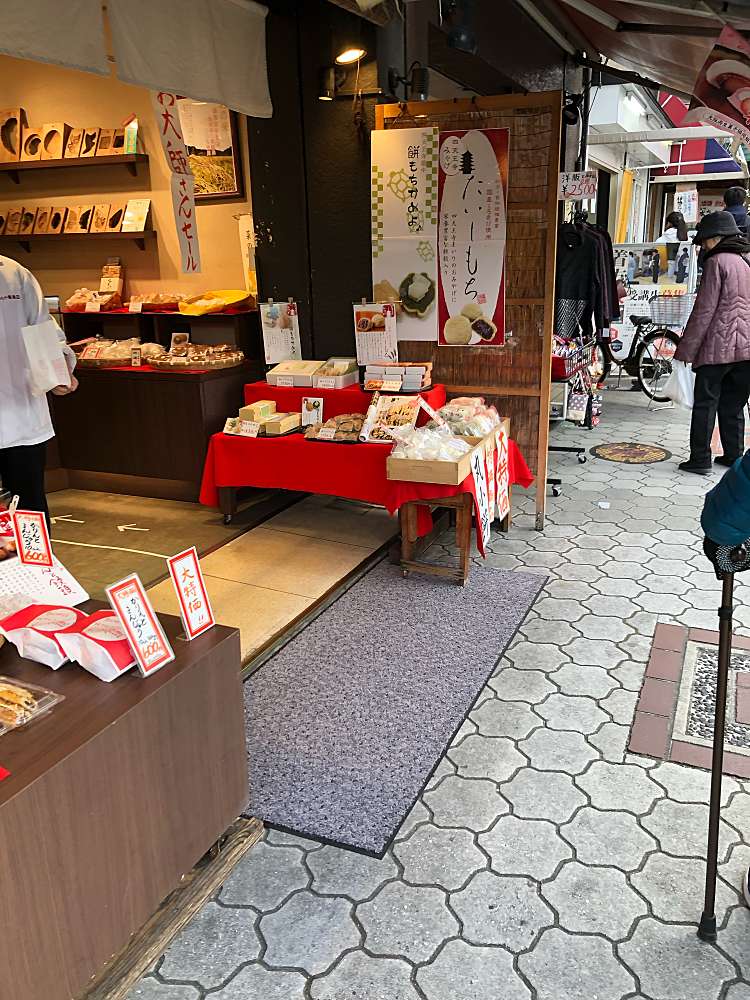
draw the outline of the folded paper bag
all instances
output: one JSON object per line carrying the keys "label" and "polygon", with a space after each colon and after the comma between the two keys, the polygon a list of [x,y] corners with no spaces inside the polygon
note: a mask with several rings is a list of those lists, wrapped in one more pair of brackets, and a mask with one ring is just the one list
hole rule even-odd
{"label": "folded paper bag", "polygon": [[49,319],[41,323],[22,327],[21,331],[28,362],[28,376],[30,392],[35,396],[42,396],[56,386],[71,386],[71,376],[59,337],[59,328],[53,320]]}

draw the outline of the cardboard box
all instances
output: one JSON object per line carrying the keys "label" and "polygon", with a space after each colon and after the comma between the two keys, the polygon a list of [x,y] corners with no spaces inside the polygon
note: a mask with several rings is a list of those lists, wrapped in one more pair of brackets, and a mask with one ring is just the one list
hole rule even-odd
{"label": "cardboard box", "polygon": [[79,155],[81,157],[95,157],[100,131],[98,127],[93,129],[83,129],[83,133]]}
{"label": "cardboard box", "polygon": [[72,128],[64,122],[56,122],[42,125],[42,143],[41,160],[63,159],[65,148]]}
{"label": "cardboard box", "polygon": [[68,137],[64,150],[64,158],[79,158],[84,129],[80,128],[73,128]]}
{"label": "cardboard box", "polygon": [[22,130],[26,124],[26,115],[21,107],[0,110],[0,162],[15,162],[20,159]]}
{"label": "cardboard box", "polygon": [[301,426],[301,413],[277,413],[271,418],[263,423],[263,429],[265,434],[269,436],[281,435]]}
{"label": "cardboard box", "polygon": [[273,416],[276,412],[276,402],[272,400],[261,400],[256,402],[242,407],[239,411],[239,418],[255,422],[259,422],[265,419]]}
{"label": "cardboard box", "polygon": [[458,486],[471,474],[471,457],[477,451],[484,448],[485,438],[467,437],[463,439],[472,445],[472,449],[456,461],[444,461],[395,458],[391,455],[387,456],[386,469],[388,480]]}
{"label": "cardboard box", "polygon": [[31,161],[41,159],[42,151],[42,129],[38,127],[24,127],[22,134],[21,155],[20,157],[21,161]]}

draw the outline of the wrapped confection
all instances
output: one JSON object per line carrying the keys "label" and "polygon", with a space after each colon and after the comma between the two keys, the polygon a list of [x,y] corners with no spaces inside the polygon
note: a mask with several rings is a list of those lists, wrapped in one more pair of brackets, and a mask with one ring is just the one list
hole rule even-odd
{"label": "wrapped confection", "polygon": [[305,437],[309,440],[331,441],[339,443],[356,443],[364,423],[365,415],[360,413],[349,413],[335,416],[329,419],[322,424],[311,424],[305,430]]}
{"label": "wrapped confection", "polygon": [[73,312],[84,312],[89,304],[98,305],[98,311],[107,311],[121,307],[122,303],[119,292],[99,292],[83,287],[76,290],[66,301],[66,310]]}
{"label": "wrapped confection", "polygon": [[441,461],[457,461],[463,455],[470,451],[472,446],[463,438],[454,436],[448,428],[419,427],[421,428],[394,428],[391,433],[397,442],[391,455],[396,458]]}
{"label": "wrapped confection", "polygon": [[[440,417],[445,421],[452,433],[461,436],[483,437],[488,434],[502,422],[494,406],[486,406],[483,397],[458,397],[452,400],[439,410]],[[436,427],[434,420],[429,426]]]}

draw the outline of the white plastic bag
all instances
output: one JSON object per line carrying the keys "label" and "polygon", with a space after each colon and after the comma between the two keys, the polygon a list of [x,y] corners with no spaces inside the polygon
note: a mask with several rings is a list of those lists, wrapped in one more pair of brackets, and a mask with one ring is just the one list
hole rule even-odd
{"label": "white plastic bag", "polygon": [[690,366],[683,362],[675,360],[672,363],[672,371],[664,386],[663,393],[677,405],[686,409],[692,409],[694,404],[694,396],[695,374]]}
{"label": "white plastic bag", "polygon": [[22,335],[28,361],[28,375],[30,392],[34,396],[41,396],[57,386],[71,387],[71,377],[59,336],[59,328],[53,320],[49,319],[41,323],[22,327]]}

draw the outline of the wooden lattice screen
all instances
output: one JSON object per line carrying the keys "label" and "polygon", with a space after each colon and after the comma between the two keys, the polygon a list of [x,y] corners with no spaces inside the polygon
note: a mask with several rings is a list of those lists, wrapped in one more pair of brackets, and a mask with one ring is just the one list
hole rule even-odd
{"label": "wooden lattice screen", "polygon": [[518,443],[536,478],[536,527],[541,528],[544,520],[552,341],[561,121],[561,92],[376,106],[376,128],[437,126],[441,130],[480,128],[506,128],[510,129],[507,204],[506,285],[506,330],[513,333],[507,346],[500,348],[458,348],[420,342],[400,342],[399,350],[402,360],[426,360],[426,349],[431,349],[435,381],[445,383],[449,395],[481,394],[511,420],[511,435]]}

